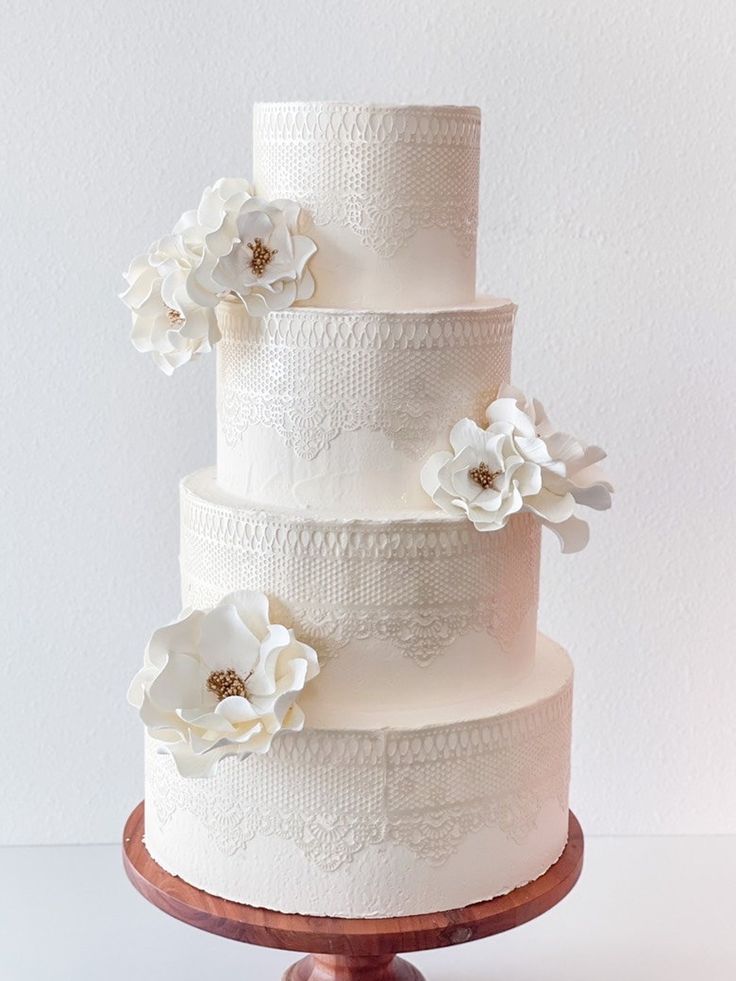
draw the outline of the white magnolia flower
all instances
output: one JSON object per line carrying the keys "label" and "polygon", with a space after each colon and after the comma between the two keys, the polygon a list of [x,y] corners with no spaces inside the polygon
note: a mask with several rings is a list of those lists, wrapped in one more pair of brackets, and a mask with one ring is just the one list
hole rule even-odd
{"label": "white magnolia flower", "polygon": [[450,513],[466,515],[480,531],[498,530],[504,527],[510,515],[522,509],[525,496],[535,494],[540,488],[539,469],[528,464],[515,448],[513,427],[502,423],[485,430],[469,419],[463,419],[454,426],[450,434],[451,451],[442,451],[435,454],[427,461],[421,472],[421,485],[438,505]]}
{"label": "white magnolia flower", "polygon": [[209,352],[220,337],[214,311],[218,299],[216,295],[203,289],[197,277],[197,271],[202,261],[203,247],[196,225],[183,225],[180,221],[175,232],[153,244],[149,252],[134,258],[125,277],[128,287],[120,296],[132,313],[131,341],[138,351],[152,354],[155,363],[170,376],[176,368],[198,355]]}
{"label": "white magnolia flower", "polygon": [[599,447],[585,447],[572,437],[554,430],[540,403],[529,401],[519,390],[503,385],[498,397],[487,409],[488,426],[485,430],[467,418],[456,424],[450,435],[451,452],[445,451],[432,455],[421,472],[422,486],[438,505],[449,513],[466,514],[479,530],[496,530],[503,528],[512,514],[522,511],[532,512],[541,523],[551,528],[559,537],[565,552],[579,551],[588,542],[588,525],[574,514],[577,503],[602,510],[610,507],[612,486],[596,466],[606,455]]}
{"label": "white magnolia flower", "polygon": [[213,610],[184,610],[179,620],[156,631],[148,644],[143,667],[132,681],[127,700],[137,708],[150,736],[161,744],[161,751],[171,753],[182,776],[206,776],[218,760],[234,754],[241,759],[252,753],[266,753],[279,730],[301,730],[305,717],[295,701],[306,684],[320,672],[316,651],[296,639],[292,630],[270,623],[267,597],[260,592],[240,591],[226,596]]}
{"label": "white magnolia flower", "polygon": [[226,294],[236,293],[254,316],[262,316],[270,309],[284,309],[298,300],[310,298],[315,284],[306,264],[317,248],[313,240],[296,233],[300,207],[292,201],[267,202],[253,197],[249,182],[238,178],[222,178],[204,190],[198,208],[183,214],[170,235],[156,242],[148,252],[134,259],[125,277],[129,286],[120,296],[131,310],[133,319],[132,342],[139,351],[148,352],[167,374],[199,354],[208,353],[221,337],[213,309]]}
{"label": "white magnolia flower", "polygon": [[197,210],[185,213],[174,228],[174,233],[181,232],[188,243],[201,254],[201,260],[196,271],[197,281],[207,293],[217,296],[223,295],[223,288],[213,280],[212,274],[219,260],[230,252],[238,238],[237,219],[245,203],[252,198],[252,188],[246,180],[238,178],[222,178],[204,190]]}
{"label": "white magnolia flower", "polygon": [[280,200],[269,202],[259,198],[250,198],[241,208],[236,221],[237,237],[228,253],[219,259],[212,274],[213,281],[224,291],[230,291],[239,296],[252,316],[263,316],[270,310],[282,310],[292,305],[295,301],[307,299],[314,293],[314,280],[306,265],[316,250],[316,244],[308,237],[297,233],[300,207],[292,201]]}
{"label": "white magnolia flower", "polygon": [[585,547],[589,537],[589,528],[586,522],[575,516],[575,506],[580,505],[603,511],[611,507],[612,485],[599,466],[607,455],[600,447],[584,445],[574,437],[554,429],[540,401],[529,399],[515,387],[501,386],[498,397],[485,412],[491,427],[501,422],[514,426],[515,444],[523,457],[540,468],[542,488],[538,494],[525,500],[525,509],[534,512],[560,539],[565,552],[575,552]]}

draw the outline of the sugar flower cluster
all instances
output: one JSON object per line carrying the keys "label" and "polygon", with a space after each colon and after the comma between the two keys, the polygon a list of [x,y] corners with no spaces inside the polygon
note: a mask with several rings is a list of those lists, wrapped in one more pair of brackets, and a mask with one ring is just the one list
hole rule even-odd
{"label": "sugar flower cluster", "polygon": [[300,209],[294,201],[278,200],[270,202],[253,195],[251,185],[243,179],[222,179],[204,190],[198,209],[184,213],[170,233],[153,244],[148,251],[134,258],[125,277],[127,287],[120,296],[132,312],[132,342],[138,351],[151,354],[156,364],[169,376],[181,365],[210,350],[220,337],[214,308],[226,295],[239,298],[252,316],[262,316],[270,310],[283,310],[298,300],[311,298],[315,286],[307,264],[316,250],[314,241],[298,232]]}
{"label": "sugar flower cluster", "polygon": [[496,399],[486,410],[487,426],[483,427],[467,418],[458,422],[449,434],[450,450],[436,453],[425,463],[421,475],[422,486],[438,506],[452,514],[465,514],[479,531],[495,531],[504,527],[512,515],[524,511],[532,514],[559,537],[564,552],[577,552],[586,546],[589,535],[588,524],[576,515],[577,505],[604,511],[611,506],[612,486],[598,465],[607,455],[598,446],[586,446],[573,436],[555,430],[542,405],[511,386],[502,386]]}

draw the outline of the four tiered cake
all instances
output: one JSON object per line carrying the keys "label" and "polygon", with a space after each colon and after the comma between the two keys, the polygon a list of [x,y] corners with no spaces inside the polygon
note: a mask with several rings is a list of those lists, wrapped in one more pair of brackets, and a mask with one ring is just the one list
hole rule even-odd
{"label": "four tiered cake", "polygon": [[611,488],[596,467],[603,453],[553,429],[541,406],[509,386],[514,304],[475,294],[480,118],[478,108],[291,103],[255,105],[252,187],[242,180],[220,180],[204,193],[200,206],[131,266],[124,300],[133,310],[133,341],[168,372],[217,344],[218,466],[190,475],[181,484],[181,570],[184,613],[154,635],[130,695],[147,728],[145,842],[160,866],[213,895],[282,911],[348,917],[384,917],[456,908],[506,892],[543,874],[561,856],[567,837],[572,667],[566,652],[536,631],[541,524],[557,532],[569,552],[583,546],[587,528],[572,512],[580,505],[608,507]]}

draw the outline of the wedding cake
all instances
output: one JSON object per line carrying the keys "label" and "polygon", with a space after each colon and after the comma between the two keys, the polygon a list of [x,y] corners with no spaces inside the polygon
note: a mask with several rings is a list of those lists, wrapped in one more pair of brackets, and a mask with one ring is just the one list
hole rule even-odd
{"label": "wedding cake", "polygon": [[154,633],[129,694],[147,730],[145,845],[166,871],[218,897],[286,912],[347,917],[388,917],[452,909],[505,893],[542,875],[560,857],[567,841],[572,667],[565,650],[536,632],[541,527],[557,532],[565,552],[580,549],[588,538],[579,507],[608,508],[612,488],[598,468],[604,452],[554,429],[541,406],[510,386],[514,303],[475,294],[480,124],[478,108],[269,102],[254,106],[252,182],[224,178],[205,190],[198,207],[131,264],[123,299],[133,313],[133,342],[167,373],[217,347],[217,465],[184,478],[180,488],[182,614]]}

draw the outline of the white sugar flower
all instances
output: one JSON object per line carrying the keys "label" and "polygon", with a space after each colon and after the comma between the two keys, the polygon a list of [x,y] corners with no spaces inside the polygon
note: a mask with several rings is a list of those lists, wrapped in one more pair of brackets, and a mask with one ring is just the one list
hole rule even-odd
{"label": "white sugar flower", "polygon": [[488,426],[485,430],[467,418],[456,424],[450,435],[451,450],[432,455],[421,472],[422,486],[439,507],[450,513],[467,515],[479,530],[498,530],[504,527],[511,515],[520,511],[532,512],[540,522],[553,530],[560,539],[564,553],[581,550],[588,541],[588,525],[575,515],[576,504],[602,510],[610,507],[612,486],[596,466],[606,455],[599,447],[586,447],[571,436],[554,430],[540,403],[530,401],[516,389],[503,385],[498,397],[487,409]]}
{"label": "white sugar flower", "polygon": [[212,610],[184,611],[179,620],[156,631],[149,642],[143,666],[130,685],[128,700],[137,708],[150,736],[160,743],[160,751],[171,753],[182,776],[207,776],[219,760],[232,754],[241,759],[252,753],[266,753],[278,731],[301,730],[305,717],[295,701],[306,684],[320,672],[316,651],[296,639],[292,630],[270,622],[267,597],[260,592],[240,591],[227,596]]}
{"label": "white sugar flower", "polygon": [[134,259],[125,277],[129,287],[120,296],[131,310],[133,322],[132,341],[137,350],[150,353],[167,375],[197,355],[208,352],[221,337],[213,310],[224,296],[233,293],[242,299],[252,316],[262,316],[270,309],[283,309],[314,294],[314,282],[306,264],[317,248],[313,240],[296,233],[300,207],[292,201],[267,202],[253,197],[250,183],[240,178],[222,178],[204,190],[198,208],[183,214],[170,235],[156,242],[148,252]]}
{"label": "white sugar flower", "polygon": [[197,282],[208,293],[219,297],[223,292],[222,287],[212,279],[212,273],[220,258],[228,254],[238,238],[237,219],[243,206],[252,198],[252,188],[246,180],[238,178],[221,178],[203,192],[197,210],[185,213],[174,228],[174,233],[180,232],[185,235],[185,239],[202,257],[196,271]]}
{"label": "white sugar flower", "polygon": [[190,225],[185,226],[177,225],[179,231],[158,241],[148,252],[135,258],[125,276],[128,286],[120,297],[132,312],[131,341],[138,351],[152,354],[155,363],[170,376],[176,368],[198,355],[209,352],[220,337],[214,310],[219,298],[201,287],[196,274],[202,259],[202,243],[197,244],[197,227]]}
{"label": "white sugar flower", "polygon": [[463,419],[454,426],[450,434],[451,451],[442,451],[435,454],[427,461],[421,473],[421,485],[439,506],[449,513],[465,514],[480,531],[498,530],[504,527],[510,515],[521,510],[525,496],[535,494],[540,488],[539,471],[537,467],[528,464],[515,448],[513,427],[502,424],[484,430],[470,419]]}
{"label": "white sugar flower", "polygon": [[243,204],[236,221],[237,237],[228,253],[219,259],[212,274],[213,281],[224,291],[231,291],[240,297],[252,316],[265,316],[269,310],[282,310],[292,305],[295,301],[307,299],[314,293],[314,280],[306,265],[317,248],[312,239],[297,233],[300,208],[295,202],[284,200],[270,202],[257,198],[251,198]]}
{"label": "white sugar flower", "polygon": [[525,500],[525,509],[534,512],[560,539],[565,552],[579,551],[588,543],[589,531],[587,523],[575,516],[575,506],[580,505],[603,511],[611,507],[612,485],[599,466],[607,454],[598,446],[586,446],[572,436],[554,429],[540,401],[529,399],[515,387],[501,386],[498,397],[487,409],[486,416],[491,427],[499,423],[511,424],[516,431],[515,444],[522,457],[540,468],[542,487],[538,494]]}

